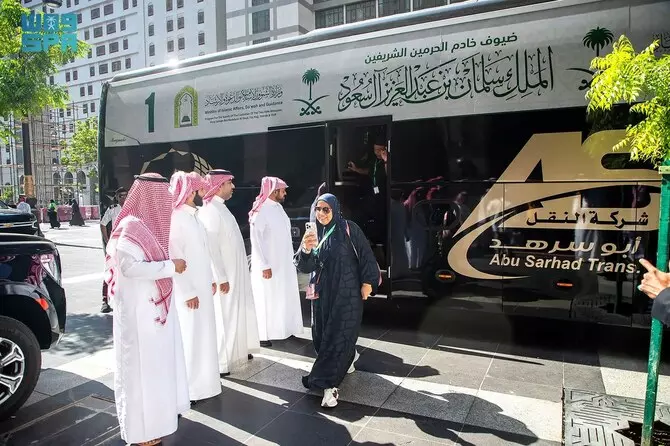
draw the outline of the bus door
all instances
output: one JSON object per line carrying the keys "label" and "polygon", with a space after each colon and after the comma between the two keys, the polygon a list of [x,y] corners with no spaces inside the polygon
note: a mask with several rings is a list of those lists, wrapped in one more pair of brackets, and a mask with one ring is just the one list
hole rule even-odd
{"label": "bus door", "polygon": [[327,122],[326,143],[329,157],[326,182],[330,191],[337,196],[341,204],[343,215],[358,224],[367,236],[382,272],[384,283],[375,297],[390,298],[391,294],[390,283],[391,266],[389,205],[390,143],[391,118],[380,118]]}

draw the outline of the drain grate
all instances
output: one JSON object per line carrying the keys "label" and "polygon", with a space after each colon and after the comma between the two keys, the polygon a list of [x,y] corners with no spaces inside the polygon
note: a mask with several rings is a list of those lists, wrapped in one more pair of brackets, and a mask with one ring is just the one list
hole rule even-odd
{"label": "drain grate", "polygon": [[[564,389],[564,445],[597,446],[635,446],[634,434],[636,425],[642,422],[644,411],[644,400],[607,395],[593,392],[570,389]],[[656,415],[662,424],[670,423],[670,406],[658,403]],[[666,443],[657,443],[661,446]]]}
{"label": "drain grate", "polygon": [[[652,444],[655,446],[670,446],[670,426],[660,421],[655,421],[652,436]],[[642,429],[642,423],[632,422],[631,420],[629,428],[620,430],[619,433],[625,437],[632,440],[636,446],[641,445]]]}

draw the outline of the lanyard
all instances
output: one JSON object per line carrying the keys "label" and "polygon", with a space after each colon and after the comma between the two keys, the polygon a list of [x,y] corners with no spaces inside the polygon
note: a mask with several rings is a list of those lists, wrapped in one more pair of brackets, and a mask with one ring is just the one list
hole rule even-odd
{"label": "lanyard", "polygon": [[373,184],[376,188],[376,175],[377,167],[379,162],[378,158],[375,162],[373,170]]}
{"label": "lanyard", "polygon": [[313,249],[314,253],[317,255],[322,245],[330,235],[331,235],[335,228],[335,223],[327,233],[326,233],[324,237],[317,246],[317,247]]}

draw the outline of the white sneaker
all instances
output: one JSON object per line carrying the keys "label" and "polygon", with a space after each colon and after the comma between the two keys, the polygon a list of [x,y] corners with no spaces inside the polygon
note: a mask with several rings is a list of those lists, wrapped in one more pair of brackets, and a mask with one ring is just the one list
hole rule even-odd
{"label": "white sneaker", "polygon": [[347,374],[349,374],[354,373],[356,369],[355,368],[354,363],[359,359],[360,355],[356,350],[355,352],[355,356],[347,372]]}
{"label": "white sneaker", "polygon": [[324,390],[324,395],[322,401],[321,406],[325,408],[332,408],[338,405],[339,392],[338,388],[330,388]]}

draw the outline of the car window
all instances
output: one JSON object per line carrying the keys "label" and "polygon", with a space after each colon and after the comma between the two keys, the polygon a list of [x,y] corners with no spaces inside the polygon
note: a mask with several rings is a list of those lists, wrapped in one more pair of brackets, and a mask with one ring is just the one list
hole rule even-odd
{"label": "car window", "polygon": [[7,204],[0,200],[0,209],[10,209],[10,208]]}

